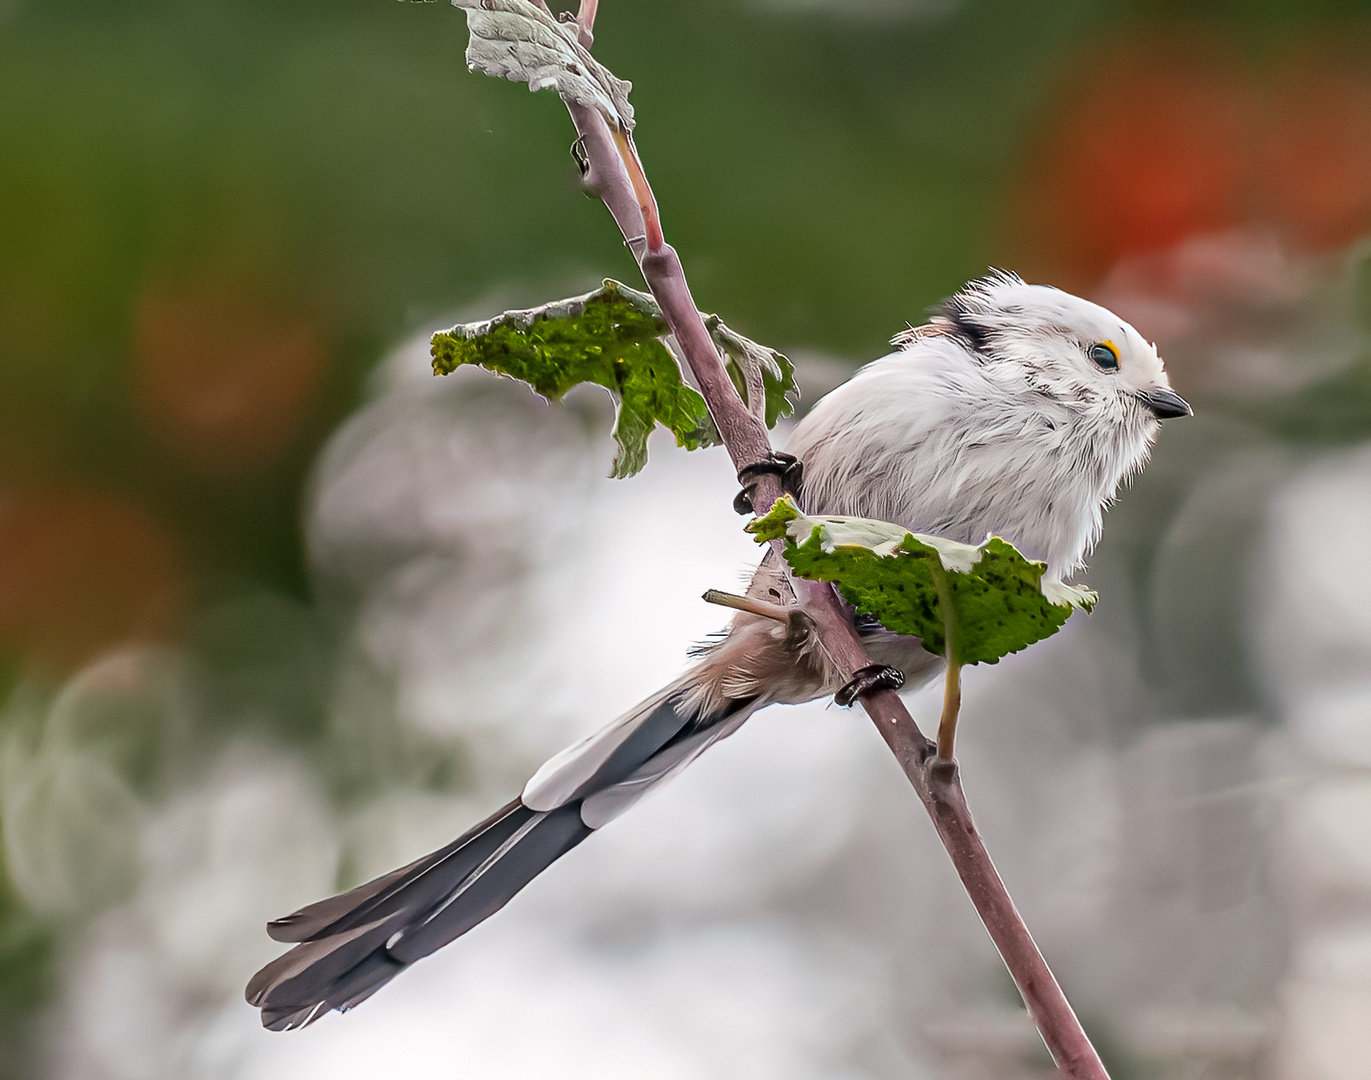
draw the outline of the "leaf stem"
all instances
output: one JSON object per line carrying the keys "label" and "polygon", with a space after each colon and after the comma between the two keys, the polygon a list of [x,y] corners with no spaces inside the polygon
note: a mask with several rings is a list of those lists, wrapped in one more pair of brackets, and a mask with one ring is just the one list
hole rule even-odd
{"label": "leaf stem", "polygon": [[937,760],[940,764],[953,762],[955,733],[961,702],[961,663],[952,658],[947,660],[945,673],[944,703],[939,725],[937,747]]}
{"label": "leaf stem", "polygon": [[937,588],[944,633],[945,681],[943,710],[940,719],[937,744],[937,763],[950,764],[954,759],[955,731],[961,703],[961,673],[962,663],[959,657],[958,629],[951,585],[945,568],[935,559],[930,571]]}

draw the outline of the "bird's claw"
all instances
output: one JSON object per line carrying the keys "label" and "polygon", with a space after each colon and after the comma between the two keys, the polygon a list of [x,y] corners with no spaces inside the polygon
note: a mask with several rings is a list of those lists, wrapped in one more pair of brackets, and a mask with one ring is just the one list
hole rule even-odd
{"label": "bird's claw", "polygon": [[779,476],[783,490],[794,496],[798,496],[803,477],[803,463],[793,455],[784,452],[772,451],[766,460],[745,466],[737,474],[742,488],[735,498],[733,506],[737,513],[745,516],[754,513],[752,498],[757,481],[763,475],[770,474]]}
{"label": "bird's claw", "polygon": [[876,690],[898,690],[905,684],[905,674],[900,670],[889,665],[878,664],[865,667],[855,672],[851,679],[834,694],[834,702],[841,707],[850,707],[859,697]]}

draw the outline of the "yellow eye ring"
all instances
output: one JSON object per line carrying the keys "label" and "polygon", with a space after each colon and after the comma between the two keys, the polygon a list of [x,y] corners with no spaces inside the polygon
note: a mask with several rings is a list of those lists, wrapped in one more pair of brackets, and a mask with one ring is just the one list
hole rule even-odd
{"label": "yellow eye ring", "polygon": [[1119,367],[1119,350],[1112,341],[1105,340],[1092,346],[1087,353],[1089,357],[1100,369],[1108,371],[1117,371]]}

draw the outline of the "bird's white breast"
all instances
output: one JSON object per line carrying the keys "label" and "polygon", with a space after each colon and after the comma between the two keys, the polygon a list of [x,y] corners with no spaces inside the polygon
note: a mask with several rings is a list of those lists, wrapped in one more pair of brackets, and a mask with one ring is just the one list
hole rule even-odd
{"label": "bird's white breast", "polygon": [[993,533],[1008,539],[1029,556],[1047,562],[1049,574],[1060,579],[1078,567],[1100,533],[1102,511],[1121,479],[1144,461],[1150,443],[1146,431],[1126,432],[1127,424],[1099,402],[1061,400],[1032,385],[1029,372],[1020,365],[982,361],[951,337],[934,335],[870,365],[819,402],[795,430],[790,446],[805,464],[804,501],[808,512],[868,516],[896,522],[910,529],[977,544]]}

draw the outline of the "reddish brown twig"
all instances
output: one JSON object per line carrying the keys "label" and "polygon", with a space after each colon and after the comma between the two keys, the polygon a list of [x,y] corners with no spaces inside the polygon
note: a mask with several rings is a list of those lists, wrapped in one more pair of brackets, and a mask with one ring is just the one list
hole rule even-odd
{"label": "reddish brown twig", "polygon": [[[1015,982],[1054,1060],[1065,1074],[1079,1080],[1108,1080],[1107,1072],[1013,904],[971,819],[955,762],[939,758],[938,747],[924,736],[896,693],[887,689],[863,694],[861,701],[928,811],[959,876]],[[591,108],[568,104],[587,162],[585,186],[607,204],[687,361],[737,470],[767,460],[772,447],[765,427],[738,396],[692,298],[677,252],[665,241],[657,206],[630,135],[612,129],[602,114]],[[813,621],[818,639],[841,670],[852,673],[870,664],[846,612],[831,585],[794,578],[795,595]],[[779,477],[763,472],[752,490],[752,506],[763,515],[782,494]],[[581,43],[590,47],[598,0],[581,0],[576,22]]]}

